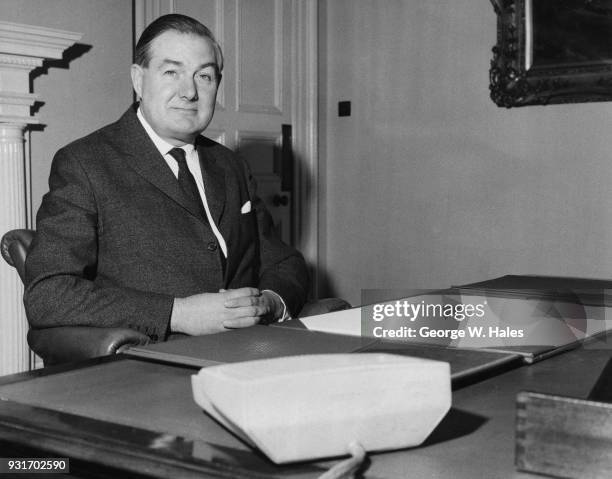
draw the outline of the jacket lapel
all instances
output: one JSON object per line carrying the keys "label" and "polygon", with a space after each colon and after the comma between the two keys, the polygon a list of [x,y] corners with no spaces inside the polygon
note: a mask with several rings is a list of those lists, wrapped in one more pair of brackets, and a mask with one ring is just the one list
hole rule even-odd
{"label": "jacket lapel", "polygon": [[173,200],[202,221],[206,221],[193,207],[191,202],[186,198],[180,188],[176,178],[167,164],[142,126],[136,115],[137,105],[134,105],[124,114],[117,124],[118,130],[115,141],[128,159],[127,164],[139,174]]}
{"label": "jacket lapel", "polygon": [[215,155],[211,154],[211,149],[207,147],[205,138],[200,136],[196,142],[196,145],[198,153],[208,206],[212,217],[217,227],[219,227],[226,201],[226,193],[225,172],[224,168],[220,166]]}

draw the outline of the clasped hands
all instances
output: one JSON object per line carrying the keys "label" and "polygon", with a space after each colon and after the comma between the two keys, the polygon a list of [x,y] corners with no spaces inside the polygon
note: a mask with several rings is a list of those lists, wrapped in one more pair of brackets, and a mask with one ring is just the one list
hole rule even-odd
{"label": "clasped hands", "polygon": [[265,317],[279,318],[283,313],[284,306],[277,295],[269,291],[261,291],[256,288],[246,287],[232,290],[221,290],[217,293],[203,293],[183,298],[175,298],[170,325],[172,332],[182,333],[190,335],[198,335],[215,333],[237,328],[249,327],[259,323]]}

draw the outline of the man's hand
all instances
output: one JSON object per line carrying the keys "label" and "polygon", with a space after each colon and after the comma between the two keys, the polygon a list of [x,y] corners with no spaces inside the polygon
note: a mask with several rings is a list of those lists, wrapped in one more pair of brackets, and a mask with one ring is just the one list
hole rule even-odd
{"label": "man's hand", "polygon": [[[268,291],[263,291],[260,295],[235,297],[227,300],[224,305],[228,308],[238,308],[253,307],[257,309],[260,313],[258,321],[265,318],[268,322],[281,317],[284,311],[284,306],[278,295]],[[227,320],[222,324],[227,328],[239,328],[251,326],[258,323],[249,323],[249,318],[238,318]],[[228,290],[231,291],[239,291],[237,290]]]}
{"label": "man's hand", "polygon": [[[232,290],[222,290],[218,293],[203,293],[184,298],[175,298],[170,325],[172,332],[178,332],[191,335],[198,335],[215,333],[225,331],[229,329],[248,327],[259,323],[262,317],[277,314],[280,301],[271,293],[267,292],[261,293],[258,289],[249,287]],[[281,314],[283,307],[281,302],[280,306]]]}

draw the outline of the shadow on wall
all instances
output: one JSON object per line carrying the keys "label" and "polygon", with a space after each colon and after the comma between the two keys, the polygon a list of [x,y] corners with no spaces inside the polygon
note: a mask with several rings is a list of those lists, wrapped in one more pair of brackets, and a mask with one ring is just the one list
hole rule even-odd
{"label": "shadow on wall", "polygon": [[[298,226],[305,207],[312,199],[313,184],[315,180],[308,172],[304,159],[294,153],[291,148],[291,133],[285,130],[283,135],[279,138],[275,133],[269,136],[257,138],[249,138],[242,141],[236,150],[247,162],[257,183],[257,193],[271,214],[274,228],[283,241],[294,246],[302,244],[308,239]],[[335,297],[335,292],[327,271],[319,271],[318,297]],[[298,205],[294,199],[299,196],[298,188],[302,188],[305,205]],[[315,277],[315,264],[307,264],[312,279]],[[300,178],[296,184],[295,178]]]}
{"label": "shadow on wall", "polygon": [[[339,297],[339,294],[328,271],[323,269],[319,271],[318,280],[319,281],[318,288],[318,295],[320,298],[333,297]],[[355,304],[352,305],[355,306]]]}
{"label": "shadow on wall", "polygon": [[[30,91],[34,91],[33,81],[40,76],[48,74],[49,69],[52,68],[69,69],[71,62],[93,49],[91,45],[77,43],[65,50],[61,59],[51,60],[45,60],[42,66],[36,68],[30,72],[29,79],[29,83]],[[31,115],[35,115],[46,102],[36,101],[31,108]],[[46,126],[42,124],[40,125],[30,125],[29,129],[32,131],[43,131]]]}

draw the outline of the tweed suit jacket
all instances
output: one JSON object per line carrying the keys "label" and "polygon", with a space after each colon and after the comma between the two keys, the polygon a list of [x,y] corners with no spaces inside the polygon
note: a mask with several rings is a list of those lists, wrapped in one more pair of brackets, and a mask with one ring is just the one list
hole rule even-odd
{"label": "tweed suit jacket", "polygon": [[[75,325],[110,327],[128,327],[147,334],[154,340],[167,337],[174,298],[247,286],[273,290],[283,298],[291,314],[296,315],[306,300],[308,276],[303,256],[273,235],[271,217],[255,194],[253,180],[245,163],[226,148],[202,136],[197,137],[196,146],[201,164],[207,200],[213,217],[227,244],[228,254],[224,271],[216,239],[208,222],[194,211],[180,189],[177,180],[136,116],[137,105],[133,105],[118,121],[64,147],[54,156],[49,179],[50,191],[45,195],[37,215],[37,233],[26,261],[26,285],[24,300],[28,319],[33,328]],[[251,211],[246,213],[245,203],[251,201]]]}

